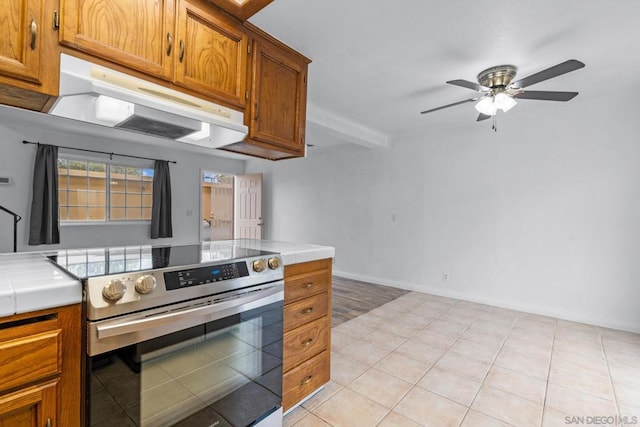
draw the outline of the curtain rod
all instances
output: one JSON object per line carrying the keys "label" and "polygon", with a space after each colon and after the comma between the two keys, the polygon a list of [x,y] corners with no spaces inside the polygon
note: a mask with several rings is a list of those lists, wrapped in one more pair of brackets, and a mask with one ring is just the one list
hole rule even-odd
{"label": "curtain rod", "polygon": [[[116,156],[134,158],[147,160],[160,161],[164,160],[132,155],[121,154],[110,152],[95,150],[86,149],[78,148],[63,146],[56,146],[60,148],[75,150],[79,151],[97,153],[110,155],[111,160],[114,155]],[[23,140],[23,144],[27,144],[40,145],[40,142],[34,142]],[[168,163],[176,164],[178,162],[169,160]]]}

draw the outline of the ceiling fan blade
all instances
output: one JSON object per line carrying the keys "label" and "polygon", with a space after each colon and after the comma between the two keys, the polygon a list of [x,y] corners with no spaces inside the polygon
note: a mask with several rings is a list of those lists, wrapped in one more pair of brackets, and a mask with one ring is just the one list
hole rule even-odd
{"label": "ceiling fan blade", "polygon": [[478,98],[471,98],[465,100],[445,105],[435,108],[423,111],[419,114],[425,114],[429,113],[443,109],[459,105],[470,102],[473,102],[478,100]]}
{"label": "ceiling fan blade", "polygon": [[546,100],[547,101],[568,101],[572,99],[579,94],[576,92],[571,92],[549,91],[523,91],[512,95],[516,98],[521,99]]}
{"label": "ceiling fan blade", "polygon": [[476,120],[477,122],[481,121],[486,120],[492,117],[493,116],[487,115],[480,113],[478,116],[477,120]]}
{"label": "ceiling fan blade", "polygon": [[455,80],[447,81],[446,83],[478,91],[479,92],[488,92],[490,89],[477,83],[476,83],[461,79],[457,79],[459,80]]}
{"label": "ceiling fan blade", "polygon": [[527,87],[545,80],[547,80],[578,69],[585,67],[585,64],[577,60],[572,59],[559,64],[519,80],[511,83],[510,87],[516,89]]}

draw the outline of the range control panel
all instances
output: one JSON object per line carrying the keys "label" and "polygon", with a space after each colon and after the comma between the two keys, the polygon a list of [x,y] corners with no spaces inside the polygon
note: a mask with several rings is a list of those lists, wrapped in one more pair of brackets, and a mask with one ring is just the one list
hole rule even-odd
{"label": "range control panel", "polygon": [[173,271],[164,273],[164,278],[166,290],[171,290],[182,289],[186,287],[195,286],[249,276],[247,264],[245,261],[206,267],[202,267],[186,270]]}

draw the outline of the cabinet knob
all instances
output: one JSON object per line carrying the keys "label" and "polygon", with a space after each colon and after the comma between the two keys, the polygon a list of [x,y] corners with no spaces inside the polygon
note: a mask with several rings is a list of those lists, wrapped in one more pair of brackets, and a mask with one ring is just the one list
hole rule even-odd
{"label": "cabinet knob", "polygon": [[301,342],[301,344],[303,347],[307,347],[311,345],[314,339],[310,338],[306,340]]}
{"label": "cabinet knob", "polygon": [[303,286],[304,289],[308,289],[314,286],[314,283],[312,282],[307,282],[309,283],[305,283]]}
{"label": "cabinet knob", "polygon": [[313,375],[309,375],[300,382],[300,384],[301,386],[310,383],[313,377]]}
{"label": "cabinet knob", "polygon": [[308,314],[312,313],[314,309],[313,307],[310,307],[306,308],[302,310],[301,309],[301,314],[305,315]]}

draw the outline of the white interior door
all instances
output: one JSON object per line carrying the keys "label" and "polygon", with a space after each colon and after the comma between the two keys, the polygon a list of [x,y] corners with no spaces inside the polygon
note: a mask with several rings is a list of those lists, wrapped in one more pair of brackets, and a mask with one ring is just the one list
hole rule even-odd
{"label": "white interior door", "polygon": [[262,239],[262,213],[261,209],[262,201],[262,174],[251,174],[236,176],[236,183],[235,187],[236,191],[235,228],[235,238]]}

